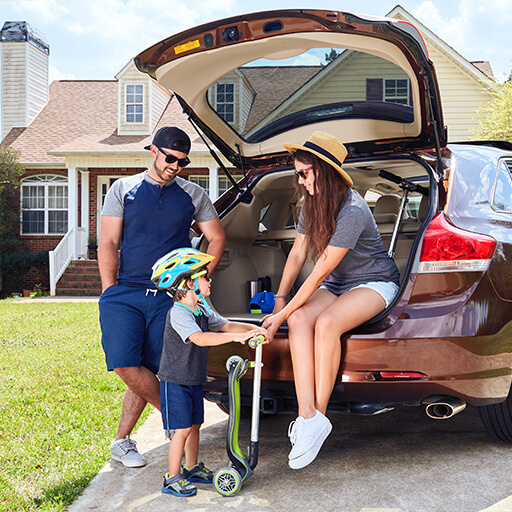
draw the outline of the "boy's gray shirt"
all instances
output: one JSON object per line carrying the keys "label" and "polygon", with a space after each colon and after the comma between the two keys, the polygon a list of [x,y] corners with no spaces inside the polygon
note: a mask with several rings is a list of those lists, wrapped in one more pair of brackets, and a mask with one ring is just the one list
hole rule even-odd
{"label": "boy's gray shirt", "polygon": [[207,373],[207,363],[208,347],[199,346],[190,341],[189,337],[199,331],[205,332],[209,331],[218,332],[228,321],[213,311],[211,315],[201,303],[197,304],[200,314],[196,314],[191,310],[177,302],[173,306],[168,312],[164,334],[164,341],[158,377],[163,381],[184,385],[201,385],[206,381]]}

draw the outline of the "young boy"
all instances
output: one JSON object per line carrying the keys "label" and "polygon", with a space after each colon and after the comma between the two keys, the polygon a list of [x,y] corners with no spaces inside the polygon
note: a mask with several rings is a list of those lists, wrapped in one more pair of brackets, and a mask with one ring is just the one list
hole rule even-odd
{"label": "young boy", "polygon": [[[167,316],[164,338],[164,343],[159,371],[162,420],[165,431],[173,431],[169,447],[169,472],[164,477],[162,492],[180,496],[191,496],[197,493],[197,488],[189,482],[212,483],[213,474],[202,462],[198,463],[199,431],[204,419],[203,384],[206,380],[207,357],[208,347],[233,342],[243,343],[253,337],[262,334],[267,338],[268,334],[265,329],[249,324],[229,321],[210,310],[204,298],[210,294],[210,280],[207,267],[214,257],[191,248],[181,248],[171,252],[156,262],[153,268],[152,280],[159,289],[165,290],[173,296],[174,304]],[[180,466],[185,448],[185,464]]]}

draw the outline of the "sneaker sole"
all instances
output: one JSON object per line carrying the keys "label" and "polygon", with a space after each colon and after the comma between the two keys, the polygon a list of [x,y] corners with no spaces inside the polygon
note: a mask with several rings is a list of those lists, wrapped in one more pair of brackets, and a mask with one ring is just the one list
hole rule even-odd
{"label": "sneaker sole", "polygon": [[188,494],[181,493],[173,490],[174,489],[169,489],[163,486],[162,487],[162,492],[167,494],[171,494],[178,497],[187,497],[195,495],[197,493],[197,489],[196,489],[192,492]]}
{"label": "sneaker sole", "polygon": [[290,468],[295,469],[301,469],[305,467],[315,460],[323,444],[328,436],[332,430],[332,424],[329,422],[319,436],[311,448],[306,452],[302,455],[293,459],[289,460],[289,464]]}
{"label": "sneaker sole", "polygon": [[209,484],[213,484],[213,480],[210,480],[198,478],[193,478],[187,478],[188,481],[192,483],[192,482],[197,483]]}
{"label": "sneaker sole", "polygon": [[119,457],[111,454],[111,458],[116,461],[121,463],[126,467],[134,468],[137,467],[141,467],[145,466],[147,462],[146,460],[138,461],[125,461],[123,460]]}

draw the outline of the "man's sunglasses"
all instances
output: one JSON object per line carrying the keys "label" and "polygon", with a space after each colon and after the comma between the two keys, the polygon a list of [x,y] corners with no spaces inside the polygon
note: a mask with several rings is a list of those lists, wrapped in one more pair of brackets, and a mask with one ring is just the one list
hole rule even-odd
{"label": "man's sunglasses", "polygon": [[165,153],[161,148],[157,146],[158,150],[163,154],[167,163],[171,164],[177,161],[178,162],[178,166],[183,168],[184,167],[188,166],[191,162],[189,158],[187,157],[180,159],[173,155]]}

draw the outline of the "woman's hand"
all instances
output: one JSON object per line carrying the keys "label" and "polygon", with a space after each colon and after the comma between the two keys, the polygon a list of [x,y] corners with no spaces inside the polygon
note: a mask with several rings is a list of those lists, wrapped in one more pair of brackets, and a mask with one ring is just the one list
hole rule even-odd
{"label": "woman's hand", "polygon": [[275,314],[269,315],[263,319],[263,328],[266,328],[268,332],[271,340],[272,339],[285,319],[283,315],[279,312]]}

